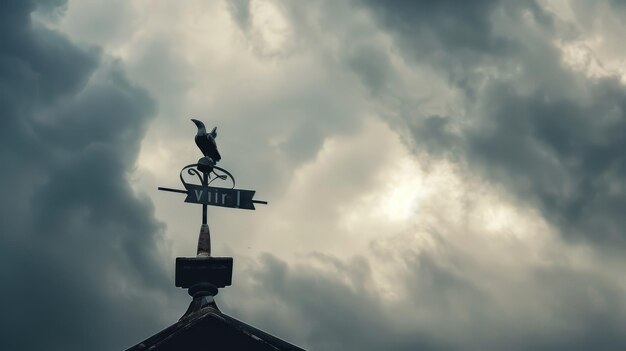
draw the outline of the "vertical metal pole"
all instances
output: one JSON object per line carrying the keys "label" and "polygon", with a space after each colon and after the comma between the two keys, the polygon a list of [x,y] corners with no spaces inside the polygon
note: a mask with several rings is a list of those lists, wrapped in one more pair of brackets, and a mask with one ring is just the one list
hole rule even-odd
{"label": "vertical metal pole", "polygon": [[[207,225],[207,204],[202,204],[202,223],[203,225]],[[202,183],[203,187],[207,187],[208,185],[208,175],[207,173],[203,173],[203,181]]]}
{"label": "vertical metal pole", "polygon": [[[207,205],[203,203],[202,208],[202,223],[199,235],[197,251],[197,256],[202,256],[207,257],[211,256],[210,230],[207,221]],[[203,173],[203,179],[202,184],[205,189],[208,185],[208,173]]]}

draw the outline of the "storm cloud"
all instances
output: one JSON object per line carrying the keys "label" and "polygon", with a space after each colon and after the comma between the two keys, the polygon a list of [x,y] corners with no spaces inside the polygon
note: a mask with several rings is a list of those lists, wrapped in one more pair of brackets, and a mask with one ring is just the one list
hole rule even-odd
{"label": "storm cloud", "polygon": [[[145,199],[135,195],[128,181],[128,171],[133,165],[148,121],[155,111],[155,105],[146,92],[130,83],[125,76],[121,63],[106,57],[96,48],[75,45],[62,34],[34,24],[30,16],[35,9],[56,8],[60,3],[35,3],[27,1],[4,1],[1,6],[2,21],[0,63],[2,73],[0,98],[1,188],[0,214],[2,226],[0,253],[2,260],[2,337],[0,343],[2,349],[100,350],[119,349],[134,343],[133,337],[123,338],[109,327],[116,324],[129,331],[147,332],[160,323],[136,318],[161,296],[159,289],[169,283],[163,264],[157,260],[157,246],[161,239],[162,225],[154,219],[152,205]],[[126,306],[126,313],[110,309],[111,305]]]}
{"label": "storm cloud", "polygon": [[[421,223],[395,240],[407,242],[416,234],[436,241],[434,251],[423,249],[403,255],[389,249],[382,257],[398,257],[407,274],[391,280],[408,294],[395,311],[393,303],[380,307],[384,294],[368,291],[362,275],[347,268],[345,260],[327,257],[329,266],[343,261],[342,272],[315,271],[315,264],[293,267],[292,284],[307,286],[297,293],[281,283],[289,273],[288,265],[265,259],[267,272],[280,271],[281,275],[268,275],[266,289],[285,288],[275,293],[283,299],[308,293],[320,298],[308,303],[301,298],[291,303],[303,309],[302,314],[327,313],[345,321],[332,329],[342,332],[324,335],[329,319],[317,326],[301,322],[311,328],[310,344],[326,350],[343,347],[348,339],[356,349],[379,349],[388,344],[400,349],[587,349],[591,348],[620,349],[625,343],[620,331],[624,324],[623,287],[604,271],[622,250],[625,224],[624,159],[625,142],[624,87],[617,74],[590,77],[585,69],[573,69],[561,47],[589,35],[571,28],[538,2],[498,1],[460,2],[450,1],[367,1],[358,3],[392,36],[393,46],[408,64],[432,72],[453,91],[458,114],[430,114],[422,96],[396,88],[406,83],[388,50],[372,37],[374,44],[361,42],[357,33],[345,41],[338,54],[366,87],[375,106],[423,163],[452,162],[468,177],[497,189],[506,189],[498,196],[512,196],[520,208],[534,208],[546,224],[536,234],[548,241],[541,250],[569,252],[571,245],[595,252],[583,268],[578,266],[575,252],[558,257],[544,251],[548,265],[538,265],[520,254],[509,252],[517,261],[504,278],[492,267],[503,263],[500,251],[521,249],[501,238],[484,238],[485,228],[472,228],[468,225],[483,200],[474,188],[460,190],[466,204],[458,214],[465,225],[460,226],[439,213],[431,213],[437,220],[425,229]],[[404,336],[395,334],[411,321],[423,321]],[[461,248],[454,241],[469,235],[475,242]],[[369,252],[367,262],[378,265],[385,261]],[[347,306],[366,315],[356,316],[340,312]],[[532,298],[516,300],[517,288]],[[349,282],[325,281],[344,274]],[[443,203],[435,211],[450,211],[451,203]],[[326,291],[341,285],[347,290],[333,294]],[[405,325],[395,325],[385,318],[405,321]],[[521,319],[515,323],[506,316],[509,312]],[[376,240],[383,248],[390,244],[384,240]],[[428,216],[425,207],[417,217]],[[383,319],[386,327],[374,324]],[[588,315],[595,317],[579,324]],[[524,254],[534,255],[534,248]]]}
{"label": "storm cloud", "polygon": [[[594,244],[610,246],[624,243],[626,200],[624,190],[626,131],[626,92],[617,75],[591,79],[564,65],[561,53],[555,45],[562,34],[555,28],[554,19],[534,1],[467,2],[460,6],[455,2],[419,2],[392,1],[368,3],[384,25],[390,28],[409,58],[418,62],[425,61],[439,70],[452,73],[448,79],[465,98],[464,114],[445,116],[438,115],[402,114],[406,129],[410,128],[416,144],[424,144],[434,153],[450,153],[463,159],[469,167],[483,174],[486,179],[504,183],[507,188],[539,206],[548,218],[561,227],[563,235],[573,238],[585,238]],[[585,34],[575,32],[568,35],[581,37]],[[500,27],[506,21],[507,31]]]}
{"label": "storm cloud", "polygon": [[226,313],[308,349],[401,350],[622,350],[626,344],[626,285],[623,280],[625,227],[626,72],[619,47],[626,11],[618,1],[535,1],[491,0],[469,1],[300,1],[246,0],[215,2],[70,2],[4,2],[1,17],[0,154],[3,198],[0,202],[2,275],[8,283],[2,289],[3,308],[1,349],[123,349],[177,321],[189,300],[184,291],[173,287],[173,258],[193,255],[199,220],[197,210],[174,195],[156,193],[156,186],[176,186],[178,169],[200,157],[191,140],[195,132],[190,117],[218,126],[221,165],[234,173],[240,186],[257,190],[257,196],[270,204],[245,213],[213,208],[209,213],[215,255],[235,257],[233,286],[221,290],[216,303]]}

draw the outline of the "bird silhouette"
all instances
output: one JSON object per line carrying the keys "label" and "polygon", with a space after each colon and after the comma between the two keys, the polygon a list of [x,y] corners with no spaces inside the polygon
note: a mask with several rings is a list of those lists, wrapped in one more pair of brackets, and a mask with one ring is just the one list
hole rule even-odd
{"label": "bird silhouette", "polygon": [[190,120],[195,123],[198,129],[197,133],[195,137],[195,142],[203,154],[205,156],[209,157],[216,163],[221,160],[221,156],[217,148],[215,139],[217,135],[217,127],[214,127],[210,133],[207,133],[205,126],[203,122],[195,119]]}

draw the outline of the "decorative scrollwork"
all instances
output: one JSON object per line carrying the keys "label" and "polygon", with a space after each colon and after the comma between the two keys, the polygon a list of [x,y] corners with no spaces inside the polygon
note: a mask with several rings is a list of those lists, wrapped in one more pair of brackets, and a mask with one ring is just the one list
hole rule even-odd
{"label": "decorative scrollwork", "polygon": [[202,177],[200,173],[195,167],[197,167],[197,164],[191,164],[182,168],[179,174],[180,179],[184,186],[185,185],[190,184],[184,180],[183,174],[186,170],[188,174],[197,176],[200,182],[201,185],[202,183]]}
{"label": "decorative scrollwork", "polygon": [[[183,174],[185,172],[190,175],[195,176],[198,178],[200,185],[203,185],[207,186],[218,179],[225,181],[229,178],[232,184],[231,188],[234,188],[236,183],[234,177],[231,173],[226,170],[222,168],[217,166],[213,166],[210,172],[206,173],[208,181],[205,185],[202,177],[205,173],[198,170],[199,164],[191,164],[182,168],[179,175],[181,181],[185,187],[190,183],[185,181]],[[216,173],[217,169],[220,173]]]}
{"label": "decorative scrollwork", "polygon": [[[229,178],[231,178],[230,179],[232,183],[232,187],[230,188],[234,188],[236,183],[234,177],[231,173],[226,170],[222,168],[217,166],[213,166],[214,170],[212,172],[215,176],[208,184],[212,182],[217,179],[225,180]],[[224,173],[226,174],[219,174],[215,172],[215,168],[216,169]]]}

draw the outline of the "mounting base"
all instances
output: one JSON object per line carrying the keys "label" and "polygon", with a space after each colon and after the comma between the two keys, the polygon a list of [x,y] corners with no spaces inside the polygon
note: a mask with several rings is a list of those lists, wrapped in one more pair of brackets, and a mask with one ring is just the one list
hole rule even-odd
{"label": "mounting base", "polygon": [[200,284],[207,283],[217,288],[223,288],[232,284],[232,279],[233,257],[178,257],[176,260],[175,283],[175,287],[188,288]]}

